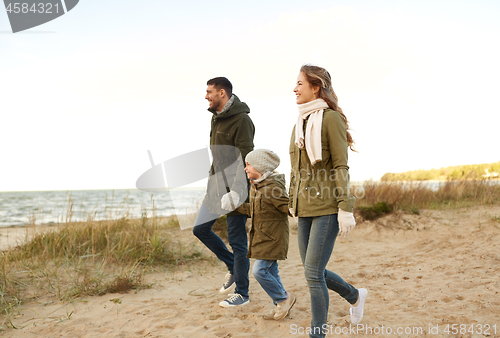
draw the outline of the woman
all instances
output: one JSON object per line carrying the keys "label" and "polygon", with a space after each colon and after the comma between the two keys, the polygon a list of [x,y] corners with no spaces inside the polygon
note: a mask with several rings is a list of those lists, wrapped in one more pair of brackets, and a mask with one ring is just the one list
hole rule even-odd
{"label": "woman", "polygon": [[356,224],[352,212],[355,200],[349,191],[349,178],[347,160],[348,146],[352,151],[354,142],[348,130],[348,122],[337,102],[337,98],[332,88],[330,74],[323,68],[310,65],[303,65],[297,79],[297,85],[294,90],[299,110],[299,117],[292,133],[290,145],[290,154],[292,170],[289,197],[290,214],[298,217],[298,235],[299,249],[305,272],[305,276],[310,290],[312,314],[310,337],[324,337],[327,330],[327,319],[329,303],[328,289],[335,291],[350,303],[351,323],[358,324],[363,315],[363,308],[367,293],[366,289],[357,289],[332,272],[325,269],[333,250],[336,237],[347,234]]}

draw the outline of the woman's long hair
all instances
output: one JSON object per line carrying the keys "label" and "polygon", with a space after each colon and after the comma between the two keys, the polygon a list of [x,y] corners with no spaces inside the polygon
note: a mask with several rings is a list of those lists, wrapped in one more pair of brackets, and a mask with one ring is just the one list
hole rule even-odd
{"label": "woman's long hair", "polygon": [[346,127],[346,133],[347,141],[349,148],[353,151],[357,151],[353,148],[354,142],[352,137],[348,130],[349,130],[349,123],[345,115],[342,110],[338,105],[338,99],[334,91],[333,92],[331,77],[327,70],[321,67],[320,67],[307,64],[302,66],[300,70],[306,77],[308,82],[314,87],[319,87],[319,98],[323,99],[328,105],[332,109],[340,113],[345,123]]}

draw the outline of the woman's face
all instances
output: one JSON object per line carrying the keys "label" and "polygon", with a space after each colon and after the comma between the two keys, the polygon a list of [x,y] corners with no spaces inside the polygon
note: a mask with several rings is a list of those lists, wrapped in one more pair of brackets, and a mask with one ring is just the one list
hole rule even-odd
{"label": "woman's face", "polygon": [[318,89],[316,86],[316,92],[310,83],[308,82],[306,77],[303,72],[300,72],[297,78],[297,84],[295,88],[294,87],[294,91],[296,95],[296,103],[299,104],[307,103],[316,99],[316,97],[315,92],[317,95]]}

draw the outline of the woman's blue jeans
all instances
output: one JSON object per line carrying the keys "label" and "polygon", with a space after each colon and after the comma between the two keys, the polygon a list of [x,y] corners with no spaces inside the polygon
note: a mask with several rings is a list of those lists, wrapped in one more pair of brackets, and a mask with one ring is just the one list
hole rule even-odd
{"label": "woman's blue jeans", "polygon": [[311,324],[312,333],[309,337],[324,337],[326,328],[329,303],[329,295],[328,290],[332,290],[336,292],[351,304],[355,304],[358,298],[358,290],[348,283],[332,271],[326,270],[326,266],[330,258],[339,230],[337,214],[314,217],[299,217],[298,224],[298,243],[301,259],[304,267],[305,277],[310,291],[312,319]]}
{"label": "woman's blue jeans", "polygon": [[285,301],[287,298],[287,293],[284,288],[279,275],[278,264],[276,260],[263,260],[257,259],[253,265],[252,272],[255,278],[261,286],[271,298],[273,300],[274,306],[281,302]]}

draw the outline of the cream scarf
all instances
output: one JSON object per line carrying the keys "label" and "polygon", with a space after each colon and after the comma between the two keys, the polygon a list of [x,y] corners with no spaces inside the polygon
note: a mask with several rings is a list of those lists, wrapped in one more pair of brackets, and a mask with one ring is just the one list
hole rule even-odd
{"label": "cream scarf", "polygon": [[[317,99],[306,103],[298,105],[299,113],[295,128],[295,143],[299,148],[303,148],[305,146],[308,157],[313,165],[317,162],[322,160],[321,135],[323,113],[324,109],[329,108],[328,104],[322,99]],[[303,127],[304,121],[308,116],[309,118],[306,128],[305,135],[304,134]]]}

